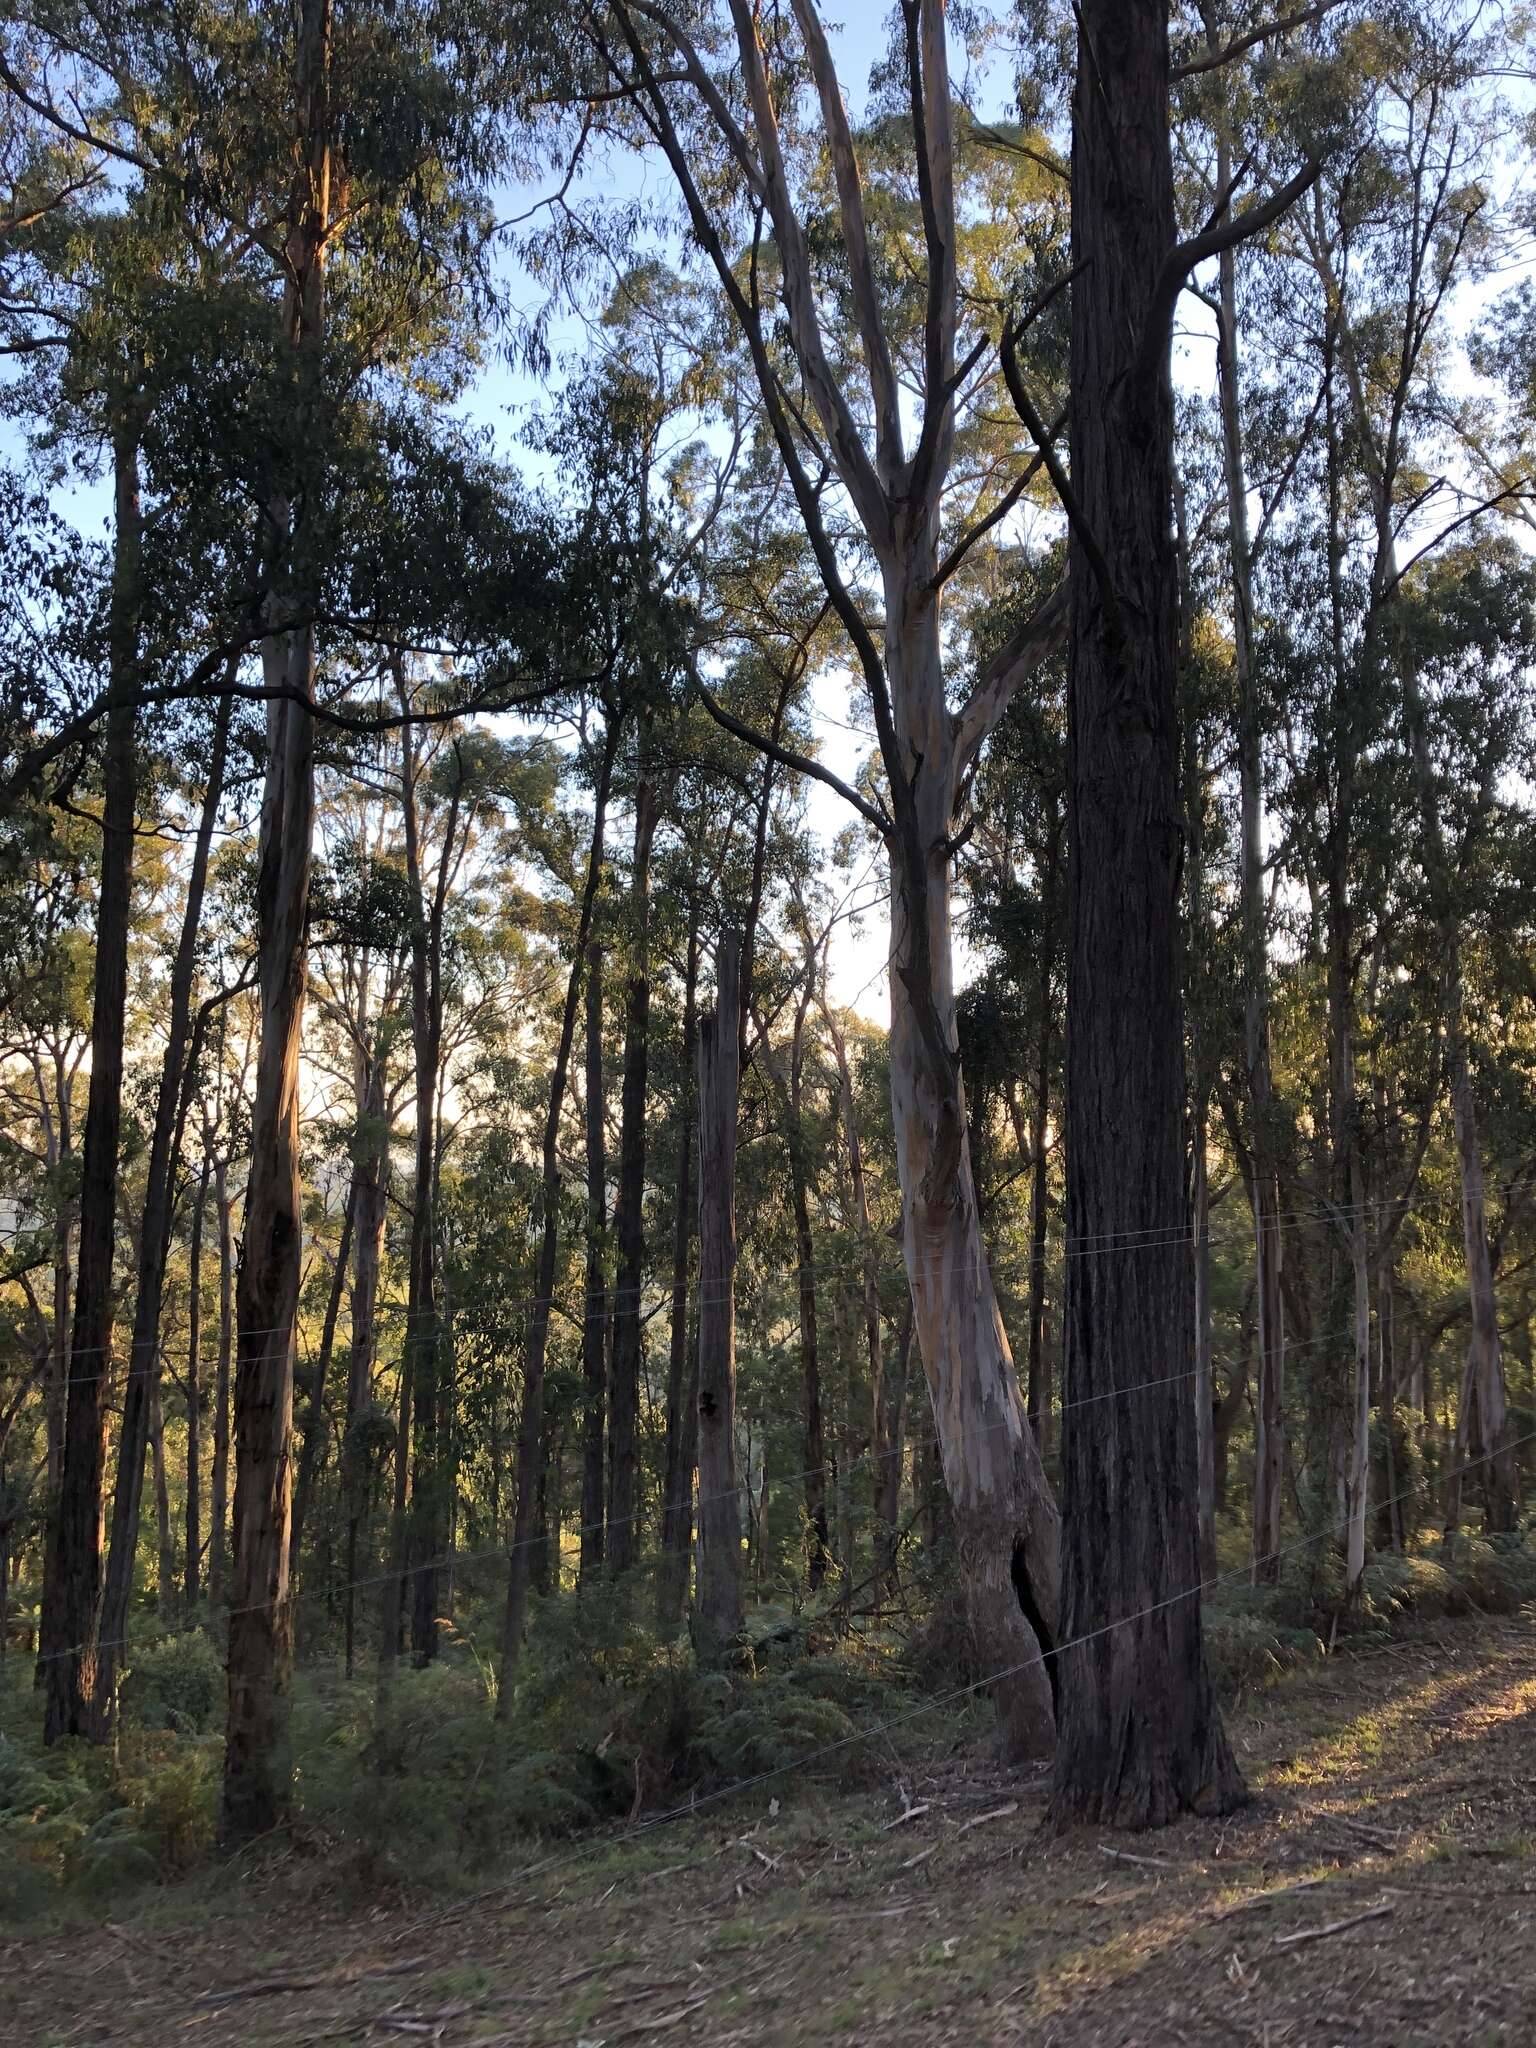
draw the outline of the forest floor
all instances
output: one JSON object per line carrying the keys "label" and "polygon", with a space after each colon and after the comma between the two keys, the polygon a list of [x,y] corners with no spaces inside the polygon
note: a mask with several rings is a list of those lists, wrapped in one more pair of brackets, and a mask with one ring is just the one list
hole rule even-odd
{"label": "forest floor", "polygon": [[1254,1799],[1239,1815],[1137,1838],[1089,1832],[1054,1842],[1040,1833],[1044,1775],[1005,1774],[975,1752],[846,1792],[767,1788],[628,1841],[594,1840],[489,1893],[428,1912],[393,1902],[327,1911],[279,1857],[242,1879],[162,1892],[119,1921],[0,1941],[0,2036],[19,2044],[282,2044],[439,2042],[450,2048],[618,2048],[620,2044],[959,2044],[1026,2043],[1045,2048],[1178,2048],[1197,2042],[1264,2048],[1453,2048],[1536,2041],[1536,1610],[1507,1621],[1442,1623],[1416,1639],[1357,1648],[1292,1676],[1229,1718]]}

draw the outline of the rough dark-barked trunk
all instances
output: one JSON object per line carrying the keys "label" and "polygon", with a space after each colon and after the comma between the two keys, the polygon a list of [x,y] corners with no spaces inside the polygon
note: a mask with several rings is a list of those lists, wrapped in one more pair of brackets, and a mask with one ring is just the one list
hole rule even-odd
{"label": "rough dark-barked trunk", "polygon": [[650,1000],[650,862],[658,816],[657,794],[651,778],[643,773],[636,792],[632,874],[628,910],[628,963],[625,984],[625,1047],[622,1077],[619,1176],[616,1210],[617,1266],[614,1298],[610,1419],[607,1564],[616,1573],[634,1564],[639,1548],[640,1394],[643,1322],[641,1296],[645,1266],[644,1208]]}
{"label": "rough dark-barked trunk", "polygon": [[1077,509],[1072,532],[1068,803],[1067,1266],[1063,1419],[1062,1612],[1054,1821],[1157,1826],[1188,1810],[1226,1811],[1243,1795],[1207,1672],[1200,1617],[1194,1409],[1188,1381],[1193,1332],[1185,1179],[1179,900],[1183,823],[1178,793],[1177,580],[1173,535],[1172,410],[1166,335],[1152,336],[1150,373],[1143,360],[1155,292],[1175,241],[1169,134],[1167,0],[1084,0],[1079,10],[1072,169],[1071,476]]}
{"label": "rough dark-barked trunk", "polygon": [[[271,1830],[286,1808],[291,1783],[285,1736],[292,1653],[289,1566],[294,1349],[302,1254],[299,1061],[306,978],[308,905],[313,831],[315,631],[308,623],[274,633],[262,646],[265,680],[285,693],[268,704],[266,764],[255,889],[260,1026],[242,1251],[237,1290],[237,1350],[234,1401],[235,1475],[228,1673],[230,1691],[220,1837],[231,1847]],[[284,314],[297,417],[315,420],[324,334],[324,262],[331,206],[331,0],[302,0],[296,56],[296,132],[300,142],[288,220]],[[313,601],[316,576],[309,535],[285,499],[270,506],[274,543],[286,555],[276,587],[301,617]]]}
{"label": "rough dark-barked trunk", "polygon": [[92,1053],[78,1203],[79,1235],[60,1479],[47,1548],[40,1653],[45,1665],[44,1740],[100,1735],[102,1724],[97,1708],[98,1600],[100,1591],[105,1409],[111,1374],[113,1278],[136,789],[134,684],[136,679],[142,560],[142,531],[136,434],[125,429],[114,444],[115,538],[109,625],[112,702],[107,710],[103,762],[104,794],[91,1031]]}

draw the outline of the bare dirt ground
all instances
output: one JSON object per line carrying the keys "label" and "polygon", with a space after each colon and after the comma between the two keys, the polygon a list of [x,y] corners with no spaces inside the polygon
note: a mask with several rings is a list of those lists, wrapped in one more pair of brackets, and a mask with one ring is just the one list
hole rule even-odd
{"label": "bare dirt ground", "polygon": [[1255,2048],[1453,2048],[1536,2042],[1536,1613],[1512,1621],[1443,1625],[1423,1639],[1344,1654],[1289,1681],[1231,1718],[1255,1800],[1237,1817],[1141,1837],[1041,1837],[1042,1779],[1003,1775],[977,1756],[945,1759],[898,1782],[837,1794],[763,1791],[628,1842],[596,1843],[480,1900],[430,1912],[388,1905],[343,1914],[296,1904],[281,1861],[201,1902],[190,1887],[111,1925],[0,1942],[0,2039],[19,2044],[279,2044],[441,2042],[448,2048],[615,2048],[620,2044],[896,2044],[896,2048],[1021,2042],[1042,2048],[1169,2048],[1216,2042]]}

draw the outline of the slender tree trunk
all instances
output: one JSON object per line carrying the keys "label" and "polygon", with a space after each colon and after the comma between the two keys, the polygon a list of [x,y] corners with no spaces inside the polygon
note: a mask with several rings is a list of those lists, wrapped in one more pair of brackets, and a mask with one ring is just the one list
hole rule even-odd
{"label": "slender tree trunk", "polygon": [[152,1462],[157,1544],[157,1612],[161,1628],[169,1627],[174,1612],[176,1588],[175,1554],[172,1534],[161,1391],[161,1373],[153,1374],[150,1387],[149,1433]]}
{"label": "slender tree trunk", "polygon": [[202,1250],[210,1167],[206,1154],[201,1164],[192,1210],[189,1252],[188,1343],[186,1375],[186,1426],[187,1434],[184,1521],[185,1540],[184,1607],[189,1622],[195,1618],[201,1594],[202,1518],[202,1413],[201,1343],[202,1327]]}
{"label": "slender tree trunk", "polygon": [[212,1472],[211,1476],[208,1592],[211,1607],[221,1607],[226,1596],[231,1374],[234,1339],[234,1288],[235,1266],[232,1230],[232,1201],[228,1187],[228,1162],[221,1157],[214,1161],[215,1204],[219,1239],[219,1336],[214,1395]]}
{"label": "slender tree trunk", "polygon": [[735,1436],[735,1346],[734,1271],[736,1254],[734,1184],[740,1072],[740,941],[734,934],[721,933],[716,954],[716,1007],[699,1019],[697,1089],[699,1141],[699,1360],[698,1383],[699,1562],[693,1625],[696,1652],[703,1666],[726,1661],[744,1629],[740,1505]]}
{"label": "slender tree trunk", "polygon": [[349,1187],[317,1354],[314,1362],[301,1437],[290,1540],[291,1568],[303,1575],[303,1537],[326,1432],[325,1402],[342,1296],[346,1286],[354,1221],[359,1195],[359,1174],[355,1166]]}
{"label": "slender tree trunk", "polygon": [[[1252,1551],[1254,1582],[1273,1581],[1279,1569],[1285,1466],[1283,1256],[1270,1047],[1266,893],[1263,848],[1262,693],[1254,659],[1253,562],[1241,403],[1241,361],[1237,307],[1235,250],[1221,252],[1218,275],[1217,358],[1233,602],[1233,650],[1238,699],[1237,744],[1239,778],[1240,906],[1246,1088],[1249,1110],[1250,1207],[1253,1216],[1258,1313],[1258,1375]],[[1215,172],[1217,191],[1228,191],[1232,177],[1232,147],[1224,126],[1219,133]],[[1204,8],[1207,40],[1213,50],[1220,48],[1225,34],[1212,7]]]}
{"label": "slender tree trunk", "polygon": [[1163,265],[1175,244],[1169,135],[1167,0],[1081,0],[1072,166],[1071,480],[1077,503],[1070,548],[1066,1355],[1063,1415],[1063,1547],[1059,1722],[1053,1813],[1056,1824],[1160,1825],[1187,1811],[1225,1812],[1243,1797],[1207,1671],[1201,1626],[1195,1420],[1184,1371],[1194,1349],[1185,1179],[1179,901],[1183,824],[1178,792],[1176,564],[1173,540],[1173,412],[1165,335],[1146,334]]}
{"label": "slender tree trunk", "polygon": [[650,1001],[649,947],[651,854],[658,817],[657,790],[644,771],[637,787],[627,941],[628,963],[625,986],[625,1048],[622,1080],[619,1179],[615,1219],[618,1257],[614,1303],[609,1464],[607,1564],[616,1574],[627,1570],[637,1561],[639,1538],[639,1414],[643,1324],[641,1296],[645,1267],[644,1209]]}
{"label": "slender tree trunk", "polygon": [[359,1105],[358,1136],[361,1158],[355,1198],[354,1265],[350,1305],[351,1327],[343,1465],[343,1485],[347,1520],[344,1609],[345,1672],[352,1679],[356,1660],[356,1598],[361,1534],[369,1512],[374,1470],[373,1447],[358,1438],[359,1417],[372,1398],[377,1342],[377,1302],[386,1222],[390,1160],[390,1133],[387,1103],[384,1043],[380,1038],[366,1055]]}
{"label": "slender tree trunk", "polygon": [[860,1241],[862,1323],[871,1399],[871,1451],[874,1462],[875,1579],[874,1592],[877,1604],[894,1595],[896,1540],[902,1466],[904,1405],[913,1326],[910,1310],[904,1318],[894,1373],[886,1368],[882,1335],[877,1262],[865,1167],[845,1038],[824,1000],[821,1006],[839,1075],[839,1106],[844,1128],[854,1217]]}
{"label": "slender tree trunk", "polygon": [[46,1555],[42,1640],[46,1671],[44,1740],[103,1733],[97,1700],[105,1412],[113,1341],[113,1276],[136,787],[134,684],[137,676],[142,554],[137,430],[123,429],[114,441],[115,538],[109,627],[112,700],[106,715],[101,860],[96,933],[89,1083],[78,1208],[79,1236],[60,1484]]}
{"label": "slender tree trunk", "polygon": [[809,1169],[803,1119],[804,1026],[814,992],[815,952],[806,960],[804,985],[795,1010],[788,1078],[770,1043],[766,1025],[759,1019],[758,1046],[773,1087],[785,1141],[796,1246],[798,1321],[802,1385],[802,1443],[809,1585],[813,1591],[824,1583],[830,1551],[827,1505],[827,1466],[822,1397],[822,1375],[809,1192]]}
{"label": "slender tree trunk", "polygon": [[140,1527],[145,1454],[151,1413],[161,1372],[160,1331],[165,1280],[172,1235],[179,1142],[192,1036],[191,1012],[197,945],[211,846],[222,799],[233,698],[223,695],[215,713],[204,798],[188,878],[187,893],[170,983],[167,1038],[161,1064],[151,1136],[137,1268],[137,1292],[112,1512],[111,1540],[101,1605],[99,1695],[103,1716],[109,1716],[116,1694],[116,1665],[126,1637]]}
{"label": "slender tree trunk", "polygon": [[[443,1041],[442,944],[447,885],[453,869],[462,793],[461,763],[447,811],[437,873],[429,904],[422,869],[417,798],[417,767],[409,721],[403,728],[403,806],[407,874],[412,893],[411,992],[416,1104],[416,1135],[406,1347],[410,1353],[413,1407],[411,1509],[408,1536],[412,1592],[411,1626],[414,1663],[422,1668],[435,1659],[439,1643],[439,1584],[449,1515],[444,1394],[446,1367],[438,1294],[438,1107]],[[402,683],[402,709],[409,708]]]}
{"label": "slender tree trunk", "polygon": [[590,933],[603,872],[605,820],[618,737],[617,721],[608,722],[595,796],[593,833],[544,1124],[541,1160],[540,1243],[530,1315],[517,1443],[517,1494],[509,1562],[496,1713],[503,1720],[510,1714],[513,1686],[522,1646],[533,1541],[541,1526],[538,1511],[539,1480],[544,1464],[544,1364],[559,1250],[559,1135],[585,967],[591,973]]}
{"label": "slender tree trunk", "polygon": [[[1507,1450],[1507,1393],[1487,1224],[1483,1157],[1468,1048],[1460,923],[1455,911],[1454,882],[1429,744],[1422,694],[1411,657],[1401,663],[1406,720],[1419,797],[1427,858],[1438,902],[1444,977],[1443,1009],[1446,1058],[1460,1185],[1464,1252],[1470,1308],[1470,1381],[1475,1393],[1468,1412],[1459,1414],[1454,1468],[1473,1459],[1483,1489],[1486,1529],[1506,1533],[1518,1525],[1519,1500],[1511,1458]],[[1446,1534],[1454,1533],[1460,1521],[1460,1479],[1453,1476],[1447,1487]]]}
{"label": "slender tree trunk", "polygon": [[[233,1552],[228,1659],[229,1693],[221,1836],[230,1847],[270,1831],[285,1812],[290,1788],[286,1736],[292,1644],[289,1574],[293,1377],[302,1247],[299,1060],[307,965],[307,920],[313,825],[315,632],[309,624],[271,635],[262,649],[266,680],[289,694],[268,704],[267,762],[256,872],[257,975],[261,1021],[237,1306]],[[319,399],[319,357],[324,338],[324,260],[331,199],[331,0],[301,0],[296,74],[298,165],[290,204],[284,311],[300,418],[313,418]],[[278,585],[303,612],[317,581],[307,539],[285,500],[272,505],[274,534],[295,553]]]}
{"label": "slender tree trunk", "polygon": [[692,1543],[693,1489],[697,1450],[697,1388],[690,1375],[690,1360],[696,1356],[690,1343],[689,1287],[691,1252],[696,1216],[693,1182],[693,1142],[695,1118],[694,1066],[696,1046],[696,1007],[699,940],[697,900],[690,892],[682,1035],[683,1075],[679,1101],[667,1397],[667,1426],[661,1561],[658,1585],[658,1620],[663,1629],[677,1625],[687,1610]]}
{"label": "slender tree trunk", "polygon": [[[585,1043],[585,1143],[587,1178],[586,1250],[582,1332],[583,1414],[583,1451],[579,1577],[584,1584],[603,1565],[605,1522],[604,1456],[606,1439],[608,1299],[605,1284],[606,1194],[605,1093],[602,1034],[603,1018],[603,948],[590,939],[586,948]],[[596,872],[601,873],[601,850],[594,845]]]}

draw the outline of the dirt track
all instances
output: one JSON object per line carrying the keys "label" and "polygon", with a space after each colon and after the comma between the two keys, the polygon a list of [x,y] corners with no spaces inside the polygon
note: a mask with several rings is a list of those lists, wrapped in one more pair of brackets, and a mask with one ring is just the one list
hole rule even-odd
{"label": "dirt track", "polygon": [[132,1923],[0,1943],[8,2011],[0,2033],[16,2044],[440,2042],[447,2048],[617,2048],[617,2044],[921,2044],[1026,2043],[1045,2048],[1170,2048],[1214,2042],[1257,2048],[1454,2048],[1536,2042],[1536,1616],[1444,1627],[1433,1638],[1344,1656],[1275,1690],[1232,1721],[1255,1803],[1232,1821],[1188,1824],[1154,1837],[1040,1838],[1041,1782],[1002,1777],[978,1758],[944,1761],[898,1787],[737,1806],[565,1860],[490,1900],[434,1916],[391,1909],[344,1917],[293,1909],[279,1861],[213,1908],[173,1893]]}

